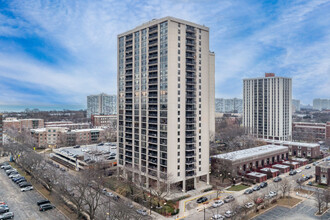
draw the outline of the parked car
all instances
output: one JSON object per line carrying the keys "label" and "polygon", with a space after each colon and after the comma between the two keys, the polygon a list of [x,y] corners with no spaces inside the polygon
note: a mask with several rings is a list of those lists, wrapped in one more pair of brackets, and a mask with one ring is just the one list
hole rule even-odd
{"label": "parked car", "polygon": [[264,188],[268,186],[268,183],[266,182],[262,182],[260,185],[261,188]]}
{"label": "parked car", "polygon": [[296,174],[297,173],[293,171],[295,170],[291,170],[289,173],[290,176],[292,176]]}
{"label": "parked car", "polygon": [[257,185],[252,188],[254,190],[252,191],[256,191],[260,190],[260,186]]}
{"label": "parked car", "polygon": [[7,166],[3,166],[3,168],[1,169],[8,170],[12,169],[13,168],[9,165]]}
{"label": "parked car", "polygon": [[148,215],[147,211],[142,209],[138,209],[137,211],[136,209],[136,212],[144,216]]}
{"label": "parked car", "polygon": [[244,205],[247,209],[248,209],[252,208],[254,205],[252,202],[249,202]]}
{"label": "parked car", "polygon": [[305,169],[310,169],[312,167],[308,165],[308,166],[305,167]]}
{"label": "parked car", "polygon": [[219,214],[216,214],[212,216],[212,220],[224,220],[225,218],[225,217]]}
{"label": "parked car", "polygon": [[24,177],[20,176],[19,177],[13,178],[12,177],[12,181],[16,183],[17,181],[21,179],[26,179]]}
{"label": "parked car", "polygon": [[312,181],[309,181],[307,184],[307,185],[312,186],[312,184],[313,186]]}
{"label": "parked car", "polygon": [[13,173],[9,175],[9,178],[13,179],[14,178],[21,176],[19,173]]}
{"label": "parked car", "polygon": [[18,173],[16,169],[9,169],[11,170],[7,170],[6,173],[8,176],[11,174],[15,172],[16,173]]}
{"label": "parked car", "polygon": [[29,186],[33,186],[31,184],[27,182],[22,182],[24,183],[20,183],[19,186],[20,188],[24,188]]}
{"label": "parked car", "polygon": [[38,206],[45,204],[47,204],[51,202],[48,200],[39,200],[37,203]]}
{"label": "parked car", "polygon": [[233,216],[235,214],[231,211],[229,210],[225,212],[224,215],[225,217],[229,218]]}
{"label": "parked car", "polygon": [[12,212],[5,212],[7,213],[0,214],[0,220],[13,219],[14,217],[14,213]]}
{"label": "parked car", "polygon": [[7,207],[4,207],[0,208],[0,214],[4,214],[3,213],[9,212],[9,208]]}
{"label": "parked car", "polygon": [[81,146],[77,145],[72,148],[81,148],[79,147]]}
{"label": "parked car", "polygon": [[246,190],[245,190],[244,194],[249,194],[253,193],[253,190],[252,189],[248,189]]}
{"label": "parked car", "polygon": [[297,173],[301,173],[303,171],[301,169],[297,169],[296,171]]}
{"label": "parked car", "polygon": [[112,198],[116,201],[117,201],[121,198],[117,195],[114,195]]}
{"label": "parked car", "polygon": [[278,182],[282,180],[281,177],[276,177],[275,179],[274,177],[274,182]]}
{"label": "parked car", "polygon": [[216,200],[212,205],[213,208],[219,207],[223,205],[225,203],[221,200]]}
{"label": "parked car", "polygon": [[8,208],[8,205],[4,204],[2,205],[0,205],[0,208]]}
{"label": "parked car", "polygon": [[228,203],[236,199],[231,195],[230,195],[228,196],[224,199],[225,204],[226,203]]}
{"label": "parked car", "polygon": [[26,187],[21,189],[22,192],[33,190],[33,186],[28,186]]}
{"label": "parked car", "polygon": [[207,201],[208,199],[205,197],[199,197],[201,198],[197,199],[197,203],[203,203]]}
{"label": "parked car", "polygon": [[313,177],[313,175],[308,175],[308,177],[307,175],[308,179],[312,179]]}
{"label": "parked car", "polygon": [[271,197],[275,197],[277,194],[278,193],[274,191],[270,191],[268,195]]}
{"label": "parked car", "polygon": [[19,180],[14,183],[19,184],[23,182],[26,182],[26,180],[27,179],[23,178]]}
{"label": "parked car", "polygon": [[43,211],[41,212],[46,211],[54,208],[56,207],[49,203],[45,204],[39,206],[39,211]]}

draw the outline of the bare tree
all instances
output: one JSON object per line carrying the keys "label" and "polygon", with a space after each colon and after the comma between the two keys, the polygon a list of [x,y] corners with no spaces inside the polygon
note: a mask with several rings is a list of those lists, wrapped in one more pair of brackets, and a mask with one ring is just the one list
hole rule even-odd
{"label": "bare tree", "polygon": [[326,189],[325,191],[324,189],[323,196],[323,202],[324,202],[326,206],[326,211],[328,208],[328,204],[330,201],[330,189]]}
{"label": "bare tree", "polygon": [[290,181],[286,178],[285,178],[280,182],[279,186],[282,193],[282,196],[285,197],[285,195],[289,193],[291,189],[291,185]]}
{"label": "bare tree", "polygon": [[322,196],[323,198],[323,190],[317,189],[315,193],[314,194],[314,198],[316,202],[316,206],[318,209],[318,213],[321,214],[322,210],[321,211],[324,202]]}

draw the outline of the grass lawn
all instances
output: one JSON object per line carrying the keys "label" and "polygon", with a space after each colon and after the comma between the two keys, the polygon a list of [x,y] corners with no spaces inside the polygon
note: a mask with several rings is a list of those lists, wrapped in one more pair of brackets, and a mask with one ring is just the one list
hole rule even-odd
{"label": "grass lawn", "polygon": [[241,185],[237,185],[233,186],[226,190],[231,191],[239,191],[249,188],[249,186]]}
{"label": "grass lawn", "polygon": [[279,199],[277,204],[280,205],[285,206],[292,207],[299,203],[299,202],[303,200],[301,199],[291,197],[289,198],[283,198]]}
{"label": "grass lawn", "polygon": [[318,185],[313,185],[319,188],[322,188],[327,189],[329,187],[325,185],[316,184]]}

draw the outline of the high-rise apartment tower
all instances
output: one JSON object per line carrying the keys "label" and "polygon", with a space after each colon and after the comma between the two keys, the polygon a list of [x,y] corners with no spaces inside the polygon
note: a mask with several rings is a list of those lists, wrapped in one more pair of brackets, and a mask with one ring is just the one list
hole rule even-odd
{"label": "high-rise apartment tower", "polygon": [[292,128],[292,78],[278,77],[271,73],[266,73],[264,77],[260,78],[244,79],[243,82],[243,125],[249,132],[259,138],[267,139],[286,140],[291,140]]}
{"label": "high-rise apartment tower", "polygon": [[153,20],[124,33],[118,35],[118,163],[126,176],[135,180],[141,180],[146,187],[163,182],[170,183],[179,183],[184,191],[196,187],[198,181],[203,180],[208,183],[209,179],[209,140],[214,137],[214,64],[214,53],[209,52],[209,28],[173,17],[166,17],[161,19]]}
{"label": "high-rise apartment tower", "polygon": [[116,114],[117,110],[117,96],[115,95],[108,95],[104,93],[102,93],[98,95],[91,95],[87,96],[87,117],[90,118],[92,114],[93,115],[111,115]]}

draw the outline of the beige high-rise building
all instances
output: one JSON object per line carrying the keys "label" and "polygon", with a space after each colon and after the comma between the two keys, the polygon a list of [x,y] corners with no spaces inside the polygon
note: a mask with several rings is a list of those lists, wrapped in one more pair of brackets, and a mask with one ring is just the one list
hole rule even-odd
{"label": "beige high-rise building", "polygon": [[215,70],[214,53],[209,52],[209,28],[173,17],[166,17],[161,19],[153,20],[124,33],[118,35],[118,163],[127,177],[143,183],[146,188],[161,182],[171,183],[178,183],[183,191],[196,188],[199,181],[209,182],[209,141],[214,138],[214,104]]}
{"label": "beige high-rise building", "polygon": [[247,127],[248,132],[259,138],[281,140],[291,140],[292,136],[292,78],[278,77],[271,73],[266,73],[265,77],[246,79],[243,80],[243,124],[246,129]]}

